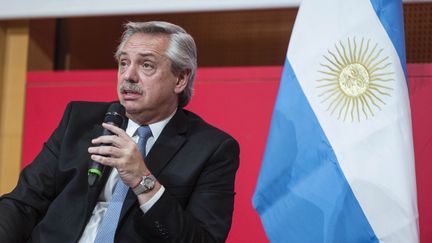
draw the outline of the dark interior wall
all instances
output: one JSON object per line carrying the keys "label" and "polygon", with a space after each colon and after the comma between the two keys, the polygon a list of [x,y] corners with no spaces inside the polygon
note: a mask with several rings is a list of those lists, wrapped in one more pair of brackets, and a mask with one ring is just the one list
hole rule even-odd
{"label": "dark interior wall", "polygon": [[407,62],[412,63],[432,63],[432,3],[425,3],[421,4],[407,4],[404,6],[405,28],[406,48],[407,54]]}
{"label": "dark interior wall", "polygon": [[[199,67],[242,66],[262,66],[283,65],[287,47],[297,11],[295,8],[281,9],[236,11],[187,13],[154,14],[150,15],[82,17],[78,18],[50,19],[37,19],[30,22],[29,70],[71,70],[94,69],[110,69],[115,68],[116,64],[113,58],[113,53],[118,43],[122,30],[122,25],[128,21],[138,21],[161,20],[172,22],[185,28],[195,38],[198,49]],[[421,4],[404,4],[405,19],[407,59],[408,63],[432,63],[432,3],[421,3]]]}

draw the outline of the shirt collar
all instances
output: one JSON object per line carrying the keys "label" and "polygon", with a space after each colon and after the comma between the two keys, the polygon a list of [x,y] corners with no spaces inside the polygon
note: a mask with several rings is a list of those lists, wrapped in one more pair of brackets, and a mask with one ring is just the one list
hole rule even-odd
{"label": "shirt collar", "polygon": [[[156,140],[159,136],[166,125],[171,119],[174,115],[176,113],[177,109],[175,111],[166,118],[158,122],[153,123],[148,125],[152,133],[153,138]],[[141,126],[130,119],[129,118],[128,123],[126,130],[126,133],[131,137],[135,136],[136,130]]]}

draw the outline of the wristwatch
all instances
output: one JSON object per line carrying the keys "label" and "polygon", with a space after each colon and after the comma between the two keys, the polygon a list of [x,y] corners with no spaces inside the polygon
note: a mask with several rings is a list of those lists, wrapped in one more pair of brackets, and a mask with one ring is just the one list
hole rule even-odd
{"label": "wristwatch", "polygon": [[154,176],[153,175],[149,175],[147,176],[143,176],[141,182],[134,188],[132,188],[133,192],[137,195],[139,195],[143,193],[146,193],[152,190],[155,186],[156,180]]}

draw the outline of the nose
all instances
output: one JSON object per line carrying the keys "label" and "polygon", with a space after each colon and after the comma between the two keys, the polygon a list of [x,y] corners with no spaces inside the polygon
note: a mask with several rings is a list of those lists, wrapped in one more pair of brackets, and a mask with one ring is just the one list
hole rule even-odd
{"label": "nose", "polygon": [[124,81],[134,83],[138,82],[138,75],[136,65],[132,64],[130,65],[129,65],[125,72],[123,78],[124,76]]}

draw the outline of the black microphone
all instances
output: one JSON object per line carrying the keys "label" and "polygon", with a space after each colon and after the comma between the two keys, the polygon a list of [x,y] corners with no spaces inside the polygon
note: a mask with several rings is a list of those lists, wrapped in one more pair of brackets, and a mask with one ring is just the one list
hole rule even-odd
{"label": "black microphone", "polygon": [[[115,126],[117,127],[121,127],[125,120],[125,109],[121,104],[117,103],[112,103],[114,104],[111,104],[107,111],[105,115],[104,122]],[[98,180],[102,177],[103,171],[105,166],[97,162],[93,161],[92,161],[88,171],[88,183],[90,186],[94,186]],[[104,128],[102,132],[101,136],[106,135],[112,135],[113,133],[108,130]],[[103,147],[104,144],[99,145]]]}

